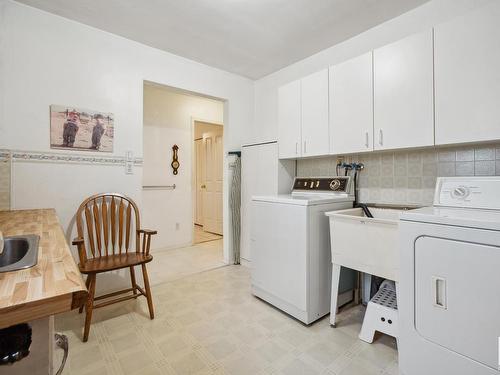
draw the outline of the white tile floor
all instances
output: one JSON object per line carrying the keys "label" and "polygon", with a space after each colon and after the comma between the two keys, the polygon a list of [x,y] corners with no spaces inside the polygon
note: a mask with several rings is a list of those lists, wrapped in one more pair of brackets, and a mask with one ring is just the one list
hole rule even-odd
{"label": "white tile floor", "polygon": [[363,314],[363,307],[357,307],[343,311],[338,315],[339,327],[335,329],[331,328],[327,317],[308,327],[295,320],[250,294],[250,271],[242,266],[227,266],[153,286],[153,295],[157,318],[152,321],[148,319],[146,302],[143,298],[97,310],[88,343],[81,343],[83,316],[74,311],[56,318],[56,329],[68,335],[70,342],[70,355],[65,373],[77,375],[124,374],[232,374],[238,375],[269,374],[300,375],[311,374],[348,375],[397,374],[397,353],[394,339],[383,335],[371,345],[357,339]]}
{"label": "white tile floor", "polygon": [[182,248],[163,250],[156,250],[152,252],[154,258],[152,262],[147,265],[151,284],[155,285],[174,280],[193,274],[224,266],[223,257],[223,241],[221,239],[213,241],[205,242]]}

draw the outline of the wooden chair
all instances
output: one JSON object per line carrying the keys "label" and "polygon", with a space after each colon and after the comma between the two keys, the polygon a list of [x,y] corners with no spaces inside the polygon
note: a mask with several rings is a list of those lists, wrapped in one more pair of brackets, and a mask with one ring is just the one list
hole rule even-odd
{"label": "wooden chair", "polygon": [[[157,233],[156,231],[141,229],[139,211],[136,204],[129,198],[123,195],[115,193],[104,193],[88,197],[79,207],[76,215],[77,235],[72,244],[78,246],[79,260],[79,268],[82,273],[87,275],[86,284],[90,295],[85,306],[86,314],[83,341],[87,342],[89,333],[93,310],[102,307],[141,296],[145,296],[147,300],[150,318],[154,320],[154,311],[149,281],[146,266],[154,258],[149,254],[150,248],[151,236]],[[130,268],[131,288],[95,297],[96,279],[96,274],[126,268]],[[134,267],[141,264],[144,281],[144,290],[136,283]],[[94,304],[98,300],[107,299],[126,293],[132,294]],[[80,309],[80,314],[83,310],[83,305]]]}

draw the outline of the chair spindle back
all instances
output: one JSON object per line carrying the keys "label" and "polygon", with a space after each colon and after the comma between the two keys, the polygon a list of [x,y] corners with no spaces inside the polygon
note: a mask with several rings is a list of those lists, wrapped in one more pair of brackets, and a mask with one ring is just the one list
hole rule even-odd
{"label": "chair spindle back", "polygon": [[76,221],[78,237],[83,239],[89,245],[85,247],[87,254],[80,254],[80,258],[84,255],[85,259],[125,253],[132,249],[132,244],[135,236],[135,252],[145,251],[145,247],[140,247],[140,235],[138,231],[141,227],[138,207],[132,200],[124,195],[115,193],[102,193],[88,198],[80,205],[76,215]]}

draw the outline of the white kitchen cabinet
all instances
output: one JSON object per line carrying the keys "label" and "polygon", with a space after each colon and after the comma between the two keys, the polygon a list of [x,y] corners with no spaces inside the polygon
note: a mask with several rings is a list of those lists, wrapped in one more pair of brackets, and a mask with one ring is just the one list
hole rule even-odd
{"label": "white kitchen cabinet", "polygon": [[446,144],[466,142],[486,141],[500,139],[500,2],[496,1],[486,6],[445,23],[435,27],[435,78],[436,144]]}
{"label": "white kitchen cabinet", "polygon": [[432,29],[411,36],[386,46],[374,50],[374,134],[375,138],[374,147],[377,150],[427,146],[434,145],[433,57],[433,40]]}
{"label": "white kitchen cabinet", "polygon": [[301,156],[301,81],[297,80],[280,87],[278,91],[278,120],[279,154],[279,158],[295,158]]}
{"label": "white kitchen cabinet", "polygon": [[355,153],[373,151],[373,70],[372,51],[360,56],[331,67],[329,73],[330,105],[330,150],[332,154]]}
{"label": "white kitchen cabinet", "polygon": [[302,156],[310,156],[327,155],[329,152],[329,109],[328,68],[304,77],[301,81],[301,123],[302,145]]}

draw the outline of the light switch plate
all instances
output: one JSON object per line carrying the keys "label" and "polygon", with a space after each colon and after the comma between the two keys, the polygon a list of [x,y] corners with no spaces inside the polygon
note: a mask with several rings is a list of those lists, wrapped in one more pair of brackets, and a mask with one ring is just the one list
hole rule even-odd
{"label": "light switch plate", "polygon": [[133,162],[133,152],[129,150],[130,151],[126,151],[125,156],[126,161],[129,162]]}

